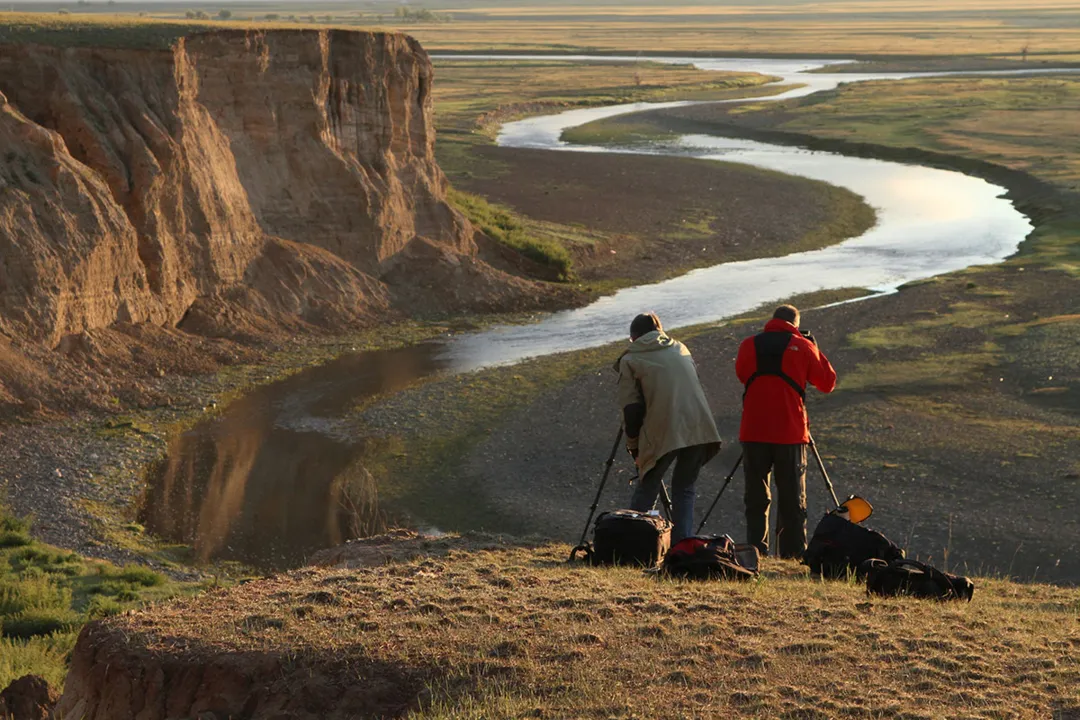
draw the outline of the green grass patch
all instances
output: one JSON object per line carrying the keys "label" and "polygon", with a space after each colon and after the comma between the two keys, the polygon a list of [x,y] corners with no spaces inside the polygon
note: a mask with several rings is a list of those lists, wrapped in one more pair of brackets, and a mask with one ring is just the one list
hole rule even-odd
{"label": "green grass patch", "polygon": [[448,200],[466,215],[472,223],[493,239],[515,250],[531,260],[552,269],[557,278],[562,281],[568,281],[572,276],[572,260],[570,254],[564,246],[547,239],[541,238],[529,233],[524,222],[508,209],[493,204],[478,196],[452,189],[448,193]]}
{"label": "green grass patch", "polygon": [[563,141],[581,145],[620,146],[633,146],[654,144],[675,139],[679,134],[653,123],[629,120],[618,122],[599,120],[565,130],[560,137]]}
{"label": "green grass patch", "polygon": [[68,656],[75,643],[76,633],[70,632],[39,636],[35,636],[25,639],[16,639],[0,636],[0,685],[7,686],[13,680],[29,674],[41,675],[53,687],[62,688],[67,671]]}
{"label": "green grass patch", "polygon": [[943,333],[959,328],[979,328],[1008,322],[1007,315],[999,311],[977,303],[961,302],[953,304],[948,312],[926,318],[913,320],[902,325],[882,326],[872,327],[850,334],[847,339],[848,346],[857,349],[882,350],[927,347],[934,345]]}
{"label": "green grass patch", "polygon": [[927,354],[915,359],[898,361],[876,361],[860,364],[841,379],[838,389],[850,391],[866,391],[886,389],[939,389],[943,387],[961,387],[969,384],[975,379],[983,376],[984,372],[1000,362],[1001,357],[995,346],[989,343],[983,351],[961,353]]}
{"label": "green grass patch", "polygon": [[114,615],[126,609],[194,590],[197,585],[173,583],[159,573],[137,564],[118,568],[104,561],[88,560],[74,553],[36,542],[29,536],[30,524],[26,519],[16,518],[0,505],[0,527],[28,541],[0,547],[0,689],[26,673],[41,674],[55,686],[61,686],[66,670],[67,656],[73,646],[79,628],[88,620]]}
{"label": "green grass patch", "polygon": [[4,516],[0,512],[0,549],[7,548],[22,547],[28,545],[32,542],[29,532],[29,523],[25,520],[9,516]]}

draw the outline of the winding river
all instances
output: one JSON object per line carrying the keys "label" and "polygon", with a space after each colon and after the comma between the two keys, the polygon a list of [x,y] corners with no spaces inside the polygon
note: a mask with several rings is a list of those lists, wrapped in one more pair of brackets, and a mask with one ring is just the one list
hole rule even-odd
{"label": "winding river", "polygon": [[[250,392],[219,415],[172,439],[166,461],[150,471],[142,520],[159,536],[193,545],[198,560],[229,557],[269,568],[296,565],[314,550],[377,528],[376,487],[362,460],[370,440],[333,432],[341,417],[364,398],[402,388],[420,378],[442,372],[460,373],[537,356],[598,346],[624,337],[626,319],[646,308],[657,311],[672,328],[727,318],[775,300],[824,289],[858,287],[887,293],[910,281],[1008,258],[1033,227],[1003,196],[1004,189],[961,173],[707,135],[688,135],[662,145],[633,149],[570,146],[561,140],[562,130],[614,115],[689,103],[636,104],[573,111],[509,123],[498,136],[499,145],[566,151],[662,153],[738,162],[829,182],[861,194],[878,213],[878,224],[861,236],[824,249],[781,257],[728,263],[699,270],[665,282],[625,289],[583,308],[555,313],[532,325],[502,327],[399,350],[351,355]],[[828,67],[831,62],[813,60],[648,58],[660,62],[694,64],[706,70],[750,70],[780,77],[783,84],[803,84],[769,99],[797,97],[837,87],[840,83],[925,76],[931,73],[867,74],[808,72]],[[599,62],[642,58],[576,58]],[[475,61],[483,56],[454,56]]]}

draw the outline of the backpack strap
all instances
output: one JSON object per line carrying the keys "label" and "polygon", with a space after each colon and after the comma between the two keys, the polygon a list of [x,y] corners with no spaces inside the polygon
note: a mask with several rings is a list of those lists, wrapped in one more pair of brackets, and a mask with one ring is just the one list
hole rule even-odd
{"label": "backpack strap", "polygon": [[765,375],[775,376],[784,380],[805,402],[805,388],[782,370],[782,365],[784,354],[794,336],[787,332],[764,332],[754,336],[754,341],[757,367],[745,384],[743,396],[744,401],[751,384],[759,377]]}
{"label": "backpack strap", "polygon": [[584,561],[588,564],[594,564],[594,550],[591,544],[587,542],[573,548],[567,561],[568,563],[572,563],[577,560],[578,553],[581,553]]}

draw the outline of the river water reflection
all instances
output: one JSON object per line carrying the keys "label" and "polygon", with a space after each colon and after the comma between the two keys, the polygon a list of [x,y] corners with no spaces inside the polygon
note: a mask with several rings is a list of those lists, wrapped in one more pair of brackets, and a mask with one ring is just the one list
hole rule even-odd
{"label": "river water reflection", "polygon": [[[1003,189],[960,173],[705,135],[688,135],[668,145],[622,151],[684,155],[745,163],[841,185],[863,196],[878,212],[878,224],[864,235],[818,251],[714,266],[660,283],[626,289],[583,308],[556,313],[533,325],[503,327],[403,349],[350,355],[251,392],[213,418],[172,439],[165,460],[149,470],[142,518],[149,530],[168,539],[193,545],[198,559],[231,558],[272,569],[298,564],[314,550],[381,529],[384,521],[374,480],[362,462],[370,439],[333,433],[336,419],[371,395],[390,392],[437,372],[463,372],[547,354],[598,346],[624,337],[627,318],[644,309],[656,310],[671,328],[723,319],[791,295],[832,288],[863,287],[886,293],[907,282],[979,264],[997,262],[1013,253],[1032,226],[1003,196]],[[595,119],[660,106],[641,104],[576,111],[508,124],[498,137],[502,146],[571,150],[560,138],[563,130]],[[802,74],[826,64],[820,61],[734,60],[692,60],[706,69],[751,69],[808,84],[783,96],[800,95],[882,75]],[[612,152],[606,148],[574,148],[586,152]]]}

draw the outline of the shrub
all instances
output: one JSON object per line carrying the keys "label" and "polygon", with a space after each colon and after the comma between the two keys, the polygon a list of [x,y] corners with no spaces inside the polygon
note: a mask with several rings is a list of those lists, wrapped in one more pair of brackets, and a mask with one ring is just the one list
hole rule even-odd
{"label": "shrub", "polygon": [[120,613],[124,609],[118,599],[97,595],[92,597],[87,609],[87,615],[90,620],[106,617]]}
{"label": "shrub", "polygon": [[[25,518],[18,518],[8,513],[4,507],[0,504],[0,532],[13,532],[28,533],[30,529],[30,521]],[[8,153],[7,158],[10,163],[13,159],[14,153]]]}
{"label": "shrub", "polygon": [[88,593],[92,596],[100,595],[105,596],[118,597],[135,592],[131,583],[117,579],[108,579],[94,585],[88,589]]}
{"label": "shrub", "polygon": [[24,571],[35,567],[47,572],[60,573],[70,575],[78,575],[81,569],[81,559],[77,554],[69,552],[52,551],[41,547],[25,547],[12,554],[9,559],[12,569],[16,571]]}
{"label": "shrub", "polygon": [[31,544],[32,540],[29,533],[22,531],[4,530],[0,530],[0,548],[17,547],[26,546]]}
{"label": "shrub", "polygon": [[70,632],[82,624],[84,619],[81,615],[68,608],[32,608],[12,617],[6,617],[3,621],[2,631],[4,637],[22,639],[26,640],[36,636],[44,636],[56,633]]}
{"label": "shrub", "polygon": [[61,688],[67,672],[67,655],[73,647],[76,637],[76,633],[67,633],[33,637],[28,640],[23,640],[0,637],[0,687],[6,687],[14,680],[28,674],[39,674],[54,688]]}
{"label": "shrub", "polygon": [[118,576],[121,579],[130,583],[141,585],[145,587],[152,587],[162,585],[165,581],[164,577],[160,574],[148,568],[138,565],[130,564],[125,566]]}
{"label": "shrub", "polygon": [[69,609],[72,601],[72,594],[70,588],[62,587],[52,578],[46,575],[38,577],[25,577],[13,580],[6,580],[0,587],[0,618],[4,618],[4,624],[7,625],[7,618],[16,616],[29,610],[44,610]]}

